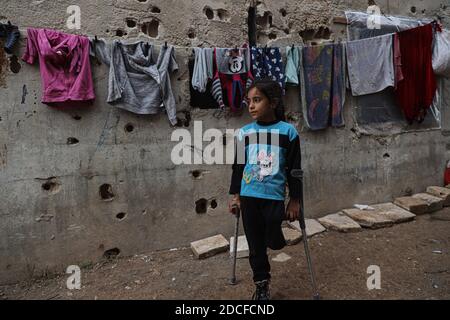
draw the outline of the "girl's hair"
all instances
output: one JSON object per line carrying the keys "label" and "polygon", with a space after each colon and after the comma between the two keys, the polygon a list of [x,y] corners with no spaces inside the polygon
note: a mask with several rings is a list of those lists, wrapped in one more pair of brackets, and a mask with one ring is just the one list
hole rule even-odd
{"label": "girl's hair", "polygon": [[247,93],[252,89],[255,88],[257,89],[267,97],[270,103],[276,104],[275,113],[276,119],[282,121],[286,121],[284,110],[284,106],[282,96],[283,93],[279,83],[269,78],[259,79],[254,81],[250,87],[248,88]]}

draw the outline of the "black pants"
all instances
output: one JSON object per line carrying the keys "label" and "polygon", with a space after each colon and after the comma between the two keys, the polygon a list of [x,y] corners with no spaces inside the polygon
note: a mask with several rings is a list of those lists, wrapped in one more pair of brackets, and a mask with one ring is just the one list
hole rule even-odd
{"label": "black pants", "polygon": [[244,229],[249,247],[249,260],[253,273],[253,281],[260,281],[270,279],[270,265],[267,253],[267,248],[275,250],[280,250],[286,246],[286,242],[282,232],[281,225],[282,221],[285,220],[285,208],[284,201],[241,196],[241,210]]}

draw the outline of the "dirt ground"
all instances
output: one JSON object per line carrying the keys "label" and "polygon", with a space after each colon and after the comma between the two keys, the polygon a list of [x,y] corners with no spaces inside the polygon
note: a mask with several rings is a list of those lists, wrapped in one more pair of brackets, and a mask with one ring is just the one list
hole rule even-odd
{"label": "dirt ground", "polygon": [[[430,215],[418,216],[415,221],[396,225],[389,228],[374,230],[365,229],[361,232],[347,234],[330,231],[314,236],[309,242],[320,292],[323,299],[450,299],[450,207]],[[15,285],[0,287],[0,299],[186,299],[249,299],[253,291],[250,266],[247,259],[238,259],[237,266],[238,283],[235,287],[228,284],[230,272],[230,259],[228,253],[223,253],[204,260],[195,260],[189,247],[176,250],[155,252],[127,258],[121,258],[102,262],[88,268],[82,269],[82,289],[69,291],[66,287],[67,274],[50,279],[41,279]],[[311,299],[312,292],[302,243],[269,253],[271,258],[283,251],[293,258],[285,262],[272,262],[272,282],[271,287],[273,299]],[[366,284],[368,276],[367,269],[369,265],[378,265],[381,270],[381,289],[369,291]]]}

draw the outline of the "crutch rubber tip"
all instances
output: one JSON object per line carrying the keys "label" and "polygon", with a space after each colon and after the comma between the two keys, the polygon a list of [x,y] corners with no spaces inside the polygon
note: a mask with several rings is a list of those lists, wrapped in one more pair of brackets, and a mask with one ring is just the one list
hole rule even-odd
{"label": "crutch rubber tip", "polygon": [[237,283],[236,278],[232,278],[231,280],[230,278],[229,284],[232,285],[236,285]]}

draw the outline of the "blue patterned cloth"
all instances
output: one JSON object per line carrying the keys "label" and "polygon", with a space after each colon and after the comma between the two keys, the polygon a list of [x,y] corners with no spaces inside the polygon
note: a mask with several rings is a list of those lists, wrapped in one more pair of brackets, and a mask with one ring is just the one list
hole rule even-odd
{"label": "blue patterned cloth", "polygon": [[285,82],[285,78],[284,69],[282,61],[281,53],[279,48],[263,48],[251,47],[251,55],[252,73],[255,79],[269,78],[279,83],[284,90]]}

